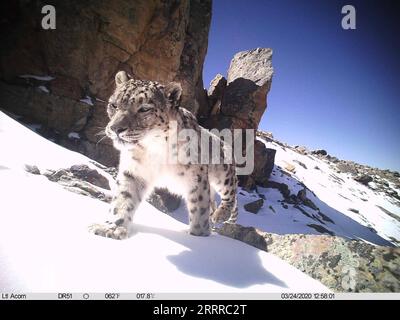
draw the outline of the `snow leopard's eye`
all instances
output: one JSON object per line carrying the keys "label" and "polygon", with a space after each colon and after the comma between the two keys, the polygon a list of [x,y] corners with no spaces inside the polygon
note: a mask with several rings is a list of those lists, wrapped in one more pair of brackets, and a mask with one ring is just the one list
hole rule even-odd
{"label": "snow leopard's eye", "polygon": [[117,109],[118,108],[115,104],[111,103],[109,103],[109,107],[111,107],[113,109]]}
{"label": "snow leopard's eye", "polygon": [[138,111],[138,112],[143,113],[147,112],[151,110],[151,107],[147,106],[148,105],[144,105],[140,107]]}

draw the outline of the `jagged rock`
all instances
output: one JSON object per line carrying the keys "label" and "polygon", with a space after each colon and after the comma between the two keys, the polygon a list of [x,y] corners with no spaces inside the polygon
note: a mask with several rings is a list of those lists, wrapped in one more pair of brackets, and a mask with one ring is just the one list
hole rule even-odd
{"label": "jagged rock", "polygon": [[356,181],[367,186],[369,185],[367,184],[373,180],[374,179],[370,176],[365,174],[361,175],[360,175],[353,178]]}
{"label": "jagged rock", "polygon": [[209,113],[207,116],[211,115],[215,115],[219,113],[220,111],[222,101],[227,82],[227,80],[221,74],[217,74],[213,80],[211,81],[210,86],[208,90],[208,100],[209,106],[210,108]]}
{"label": "jagged rock", "polygon": [[266,148],[264,144],[256,139],[255,144],[255,158],[254,156],[255,166],[254,171],[252,175],[254,179],[257,184],[261,185],[266,182],[269,178],[273,169],[275,160],[276,150],[274,149]]}
{"label": "jagged rock", "polygon": [[203,124],[208,128],[216,128],[220,129],[229,128],[249,128],[256,129],[266,108],[266,97],[271,87],[273,71],[272,64],[272,49],[266,48],[258,48],[252,50],[240,52],[235,55],[232,60],[228,72],[227,85],[224,91],[219,113],[211,116]]}
{"label": "jagged rock", "polygon": [[305,146],[296,146],[294,147],[295,151],[296,151],[301,154],[304,155],[308,154],[308,152],[309,152]]}
{"label": "jagged rock", "polygon": [[389,197],[396,198],[394,199],[400,200],[400,197],[397,191],[393,190],[387,190],[386,193]]}
{"label": "jagged rock", "polygon": [[158,188],[151,194],[147,201],[155,207],[161,211],[165,213],[170,213],[174,211],[180,206],[181,202],[181,197],[173,194],[169,192],[166,189],[162,188]]}
{"label": "jagged rock", "polygon": [[258,200],[248,203],[244,205],[244,209],[249,212],[256,214],[262,207],[264,203],[264,200],[262,199],[258,199]]}
{"label": "jagged rock", "polygon": [[322,149],[319,149],[311,151],[311,154],[315,155],[326,156],[328,154],[326,150]]}
{"label": "jagged rock", "polygon": [[303,163],[302,162],[297,160],[294,160],[292,161],[298,164],[305,169],[307,169],[307,166]]}
{"label": "jagged rock", "polygon": [[266,188],[274,188],[279,190],[282,195],[284,199],[288,199],[290,196],[290,192],[289,188],[286,184],[273,181],[266,181],[262,186]]}
{"label": "jagged rock", "polygon": [[306,206],[314,210],[319,210],[317,206],[314,204],[312,200],[307,197],[307,190],[306,188],[302,188],[297,194],[297,199]]}
{"label": "jagged rock", "polygon": [[[271,86],[273,73],[272,62],[272,49],[266,48],[258,48],[249,51],[245,51],[237,53],[232,60],[228,71],[227,84],[221,108],[221,112],[226,116],[242,120],[242,122],[233,120],[233,128],[250,128],[256,129],[263,114],[266,108],[266,98]],[[243,127],[243,123],[247,126]]]}
{"label": "jagged rock", "polygon": [[[41,173],[39,169],[35,166],[26,165],[25,170],[33,174],[42,174],[47,177],[50,181],[55,182],[61,185],[69,191],[82,195],[91,197],[106,202],[111,202],[112,196],[111,192],[106,191],[110,189],[110,182],[108,179],[116,178],[117,172],[116,168],[111,167],[109,168],[105,167],[98,163],[93,161],[92,163],[99,168],[99,171],[86,165],[73,165],[68,169],[50,170],[46,170]],[[150,196],[147,201],[161,211],[165,213],[170,213],[177,209],[181,203],[181,197],[170,193],[167,189],[157,188]],[[111,177],[107,177],[99,172],[100,171],[110,174]]]}
{"label": "jagged rock", "polygon": [[302,189],[298,192],[297,193],[297,198],[301,201],[303,202],[304,201],[307,199],[307,190],[308,189],[304,188]]}
{"label": "jagged rock", "polygon": [[[103,179],[107,179],[95,170],[90,168],[85,165],[77,165],[72,167],[69,169],[60,169],[56,171],[48,170],[42,173],[43,175],[47,177],[50,181],[55,182],[61,185],[66,189],[72,192],[91,197],[106,202],[111,202],[112,197],[110,192],[107,191],[107,189],[92,183],[96,183],[107,187],[109,184],[107,180],[107,184]],[[92,182],[86,181],[85,177]]]}
{"label": "jagged rock", "polygon": [[332,290],[339,292],[400,292],[400,248],[392,248],[372,245],[361,241],[353,240],[349,241],[339,237],[322,235],[306,235],[300,234],[280,235],[264,232],[251,227],[246,227],[236,224],[224,224],[218,233],[244,242],[258,248],[276,255],[320,282]]}
{"label": "jagged rock", "polygon": [[289,163],[285,165],[285,169],[290,172],[293,173],[297,172],[296,171],[296,167],[292,164]]}
{"label": "jagged rock", "polygon": [[333,156],[332,156],[328,154],[325,158],[331,162],[334,163],[338,163],[339,161],[339,159],[337,157]]}
{"label": "jagged rock", "polygon": [[72,131],[78,132],[84,128],[92,111],[90,106],[84,103],[68,98],[42,92],[33,87],[27,86],[27,87],[8,84],[0,81],[0,102],[3,107],[18,115],[29,118],[49,128],[54,129],[66,135]]}
{"label": "jagged rock", "polygon": [[[117,153],[106,138],[96,145],[100,138],[97,134],[106,125],[105,102],[114,88],[114,77],[117,70],[122,69],[137,78],[164,82],[179,81],[183,88],[182,104],[195,113],[200,109],[208,109],[207,96],[203,86],[202,69],[207,47],[208,34],[211,17],[211,0],[173,1],[149,0],[81,1],[69,1],[55,0],[51,3],[57,10],[57,30],[43,30],[40,25],[43,17],[41,13],[42,2],[38,1],[15,3],[8,1],[1,17],[0,41],[5,49],[0,52],[0,103],[2,107],[17,114],[25,115],[40,123],[57,130],[66,136],[69,132],[82,130],[82,138],[77,150],[108,165],[116,165],[117,157],[109,155]],[[53,76],[53,80],[42,83],[20,79],[20,75]],[[78,101],[87,95],[92,96],[93,106]],[[36,89],[39,84],[45,85],[50,93],[45,93]]]}
{"label": "jagged rock", "polygon": [[39,169],[36,165],[32,165],[26,164],[25,167],[25,171],[26,171],[32,174],[38,175],[42,174],[41,173]]}
{"label": "jagged rock", "polygon": [[86,165],[72,165],[69,170],[72,174],[77,178],[88,182],[104,189],[110,190],[110,187],[108,179],[104,176],[100,174],[97,170],[93,169]]}
{"label": "jagged rock", "polygon": [[272,133],[271,132],[267,132],[258,130],[256,132],[256,136],[260,137],[267,141],[272,141],[274,138]]}
{"label": "jagged rock", "polygon": [[221,229],[217,229],[217,232],[222,235],[238,240],[242,241],[253,246],[262,250],[267,251],[266,249],[268,244],[264,236],[256,228],[252,227],[246,227],[236,224],[230,224],[224,223]]}
{"label": "jagged rock", "polygon": [[254,140],[254,170],[251,175],[243,176],[239,176],[239,181],[241,186],[248,190],[253,190],[256,185],[261,185],[265,184],[268,180],[270,176],[273,169],[274,165],[276,150],[274,149],[266,148],[265,144],[258,140]]}

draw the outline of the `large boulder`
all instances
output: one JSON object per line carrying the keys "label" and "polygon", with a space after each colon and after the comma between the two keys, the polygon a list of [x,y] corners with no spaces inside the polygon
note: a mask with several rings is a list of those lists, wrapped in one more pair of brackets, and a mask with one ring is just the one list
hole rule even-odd
{"label": "large boulder", "polygon": [[[266,101],[267,95],[271,87],[273,73],[272,62],[272,49],[266,48],[258,48],[252,50],[240,52],[235,55],[232,60],[229,67],[227,80],[222,75],[218,75],[212,80],[208,93],[208,112],[203,112],[206,116],[200,119],[200,123],[208,128],[227,129],[257,129],[262,116],[266,108]],[[274,164],[275,150],[266,148],[264,144],[257,140],[253,140],[254,146],[255,163],[253,174],[239,177],[239,182],[245,189],[253,189],[256,184],[263,184],[268,179]],[[243,144],[243,151],[249,148]]]}
{"label": "large boulder", "polygon": [[266,48],[258,48],[253,50],[240,52],[235,55],[230,64],[227,80],[227,86],[221,108],[221,111],[224,115],[244,120],[247,124],[246,128],[256,129],[266,108],[266,97],[271,87],[273,71],[272,64],[272,49]]}
{"label": "large boulder", "polygon": [[264,201],[261,197],[260,199],[253,201],[244,205],[244,209],[249,212],[256,214],[257,214],[262,207],[264,203]]}
{"label": "large boulder", "polygon": [[169,1],[156,0],[74,1],[54,0],[50,2],[56,9],[56,30],[44,30],[41,26],[42,14],[41,9],[48,2],[38,1],[7,1],[2,5],[1,16],[0,40],[2,44],[0,55],[0,83],[2,87],[0,97],[1,107],[15,113],[19,113],[58,131],[66,137],[71,130],[79,132],[82,140],[77,147],[78,151],[109,165],[116,165],[117,155],[107,138],[97,144],[101,137],[97,134],[103,129],[107,121],[104,103],[114,88],[114,77],[116,72],[122,68],[135,77],[163,82],[177,81],[182,84],[184,94],[182,98],[185,106],[196,114],[199,108],[204,109],[208,102],[203,86],[202,69],[207,48],[208,34],[211,16],[211,0]]}
{"label": "large boulder", "polygon": [[241,186],[247,190],[252,190],[257,185],[265,186],[272,172],[274,165],[276,151],[275,149],[267,148],[264,143],[258,140],[254,140],[254,169],[251,175],[247,175],[239,176],[239,182]]}
{"label": "large boulder", "polygon": [[368,183],[373,181],[373,178],[370,176],[366,174],[361,174],[363,175],[359,175],[353,178],[356,181],[367,186],[368,186]]}
{"label": "large boulder", "polygon": [[319,149],[311,151],[312,154],[315,155],[322,156],[326,156],[328,154],[326,150],[322,149]]}
{"label": "large boulder", "polygon": [[[259,48],[251,50],[237,53],[232,60],[228,72],[226,87],[220,95],[222,99],[219,113],[213,113],[206,124],[207,127],[228,128],[242,128],[257,129],[260,120],[266,108],[266,98],[271,86],[273,73],[272,62],[272,49],[268,48]],[[216,86],[212,84],[217,78],[212,81],[211,87]],[[214,98],[210,96],[211,102]]]}
{"label": "large boulder", "polygon": [[400,292],[400,248],[396,248],[377,246],[358,240],[346,240],[342,238],[333,236],[295,234],[281,235],[264,232],[254,228],[231,224],[224,224],[222,228],[217,231],[221,234],[245,242],[253,246],[271,253],[279,257],[310,276],[318,280],[330,289],[339,292]]}

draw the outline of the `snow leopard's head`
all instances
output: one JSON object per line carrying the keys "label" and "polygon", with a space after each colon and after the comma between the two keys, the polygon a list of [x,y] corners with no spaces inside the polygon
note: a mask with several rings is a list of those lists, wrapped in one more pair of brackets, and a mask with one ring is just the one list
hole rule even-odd
{"label": "snow leopard's head", "polygon": [[180,84],[173,82],[165,86],[153,81],[138,80],[130,79],[124,71],[119,71],[115,77],[116,89],[109,99],[107,107],[107,112],[110,119],[105,131],[108,137],[112,139],[115,147],[119,149],[131,147],[147,136],[157,131],[168,129],[168,114],[174,109],[179,107],[182,90]]}

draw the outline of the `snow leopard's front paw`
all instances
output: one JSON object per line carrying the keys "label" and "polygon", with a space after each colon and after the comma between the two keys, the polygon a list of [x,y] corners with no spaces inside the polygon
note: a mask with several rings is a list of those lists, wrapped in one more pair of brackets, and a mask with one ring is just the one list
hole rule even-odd
{"label": "snow leopard's front paw", "polygon": [[97,224],[91,225],[88,230],[96,235],[97,235],[109,238],[111,238],[119,240],[126,239],[128,235],[128,231],[126,227],[124,226],[119,226],[114,223],[108,222],[104,223],[106,224]]}

